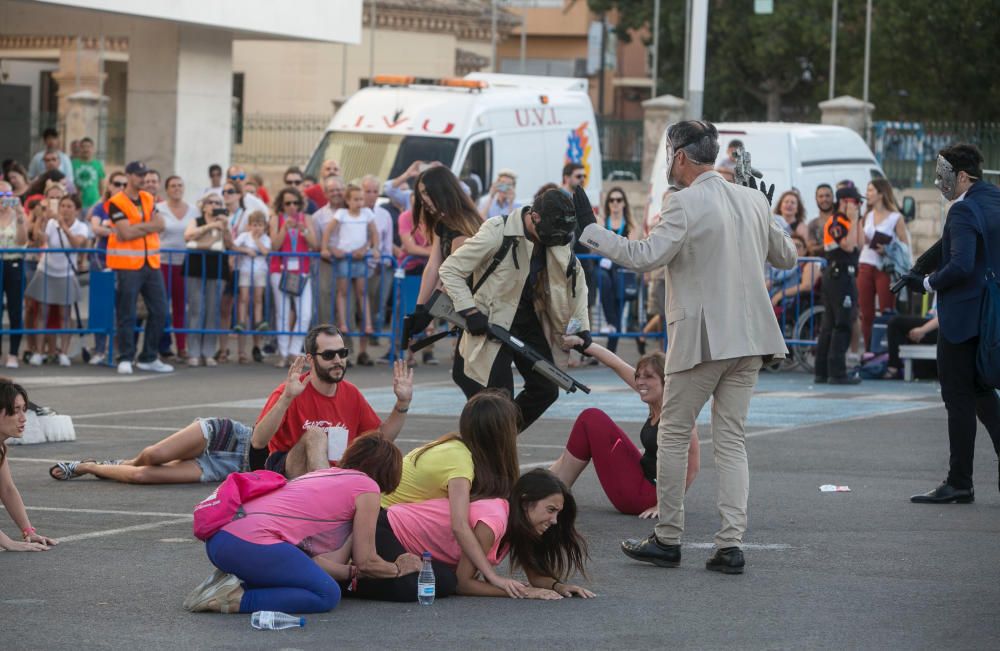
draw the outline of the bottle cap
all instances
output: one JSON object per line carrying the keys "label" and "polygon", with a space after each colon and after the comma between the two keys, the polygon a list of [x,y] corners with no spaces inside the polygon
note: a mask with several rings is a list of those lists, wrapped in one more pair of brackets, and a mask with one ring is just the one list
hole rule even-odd
{"label": "bottle cap", "polygon": [[424,551],[422,555],[423,560],[431,560],[432,556],[430,552],[428,551]]}

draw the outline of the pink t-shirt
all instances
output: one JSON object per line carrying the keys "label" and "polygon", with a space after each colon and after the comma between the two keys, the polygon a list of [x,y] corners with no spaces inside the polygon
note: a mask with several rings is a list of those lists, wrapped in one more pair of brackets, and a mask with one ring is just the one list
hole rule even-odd
{"label": "pink t-shirt", "polygon": [[315,471],[294,479],[280,489],[252,500],[243,505],[246,516],[227,524],[222,530],[251,543],[267,545],[288,541],[312,557],[341,548],[351,534],[356,507],[355,501],[358,495],[369,493],[379,494],[379,488],[376,482],[360,471],[330,468]]}
{"label": "pink t-shirt", "polygon": [[[310,260],[308,256],[295,257],[291,256],[270,256],[270,273],[280,273],[286,270],[293,273],[308,274]],[[301,253],[310,253],[310,246],[301,229],[289,226],[279,251],[286,253],[296,252]],[[289,217],[279,213],[278,218],[278,225],[279,229]],[[300,223],[304,223],[305,215],[299,214],[296,218]]]}
{"label": "pink t-shirt", "polygon": [[[399,233],[411,233],[415,244],[422,247],[429,247],[429,241],[425,234],[423,227],[414,231],[414,226],[412,210],[406,210],[400,214],[397,226]],[[428,258],[424,256],[409,255],[404,253],[398,260],[399,264],[403,264],[404,259],[409,258],[409,261],[404,265],[404,269],[410,270],[419,267],[427,262]]]}
{"label": "pink t-shirt", "polygon": [[[419,555],[426,551],[430,552],[436,561],[457,567],[462,553],[451,529],[449,503],[447,498],[438,498],[421,502],[397,504],[387,509],[389,523],[398,540],[408,552]],[[506,549],[500,550],[500,542],[507,528],[509,505],[506,499],[494,498],[470,502],[469,523],[473,529],[480,522],[484,522],[494,533],[494,542],[486,556],[491,565],[498,565],[506,554]]]}

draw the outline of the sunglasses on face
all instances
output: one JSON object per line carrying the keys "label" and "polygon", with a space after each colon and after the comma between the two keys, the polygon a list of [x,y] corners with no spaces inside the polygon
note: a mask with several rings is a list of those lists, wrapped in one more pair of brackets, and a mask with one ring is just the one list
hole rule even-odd
{"label": "sunglasses on face", "polygon": [[622,197],[612,197],[608,199],[609,203],[624,203],[625,199]]}
{"label": "sunglasses on face", "polygon": [[244,173],[239,173],[241,174],[231,175],[228,177],[232,180],[242,180],[246,179],[246,174]]}
{"label": "sunglasses on face", "polygon": [[579,175],[574,175],[573,178],[577,180],[583,180],[585,177],[585,175],[581,174]]}
{"label": "sunglasses on face", "polygon": [[283,202],[283,205],[288,206],[301,206],[302,202],[297,200],[292,200],[294,201],[287,201]]}
{"label": "sunglasses on face", "polygon": [[302,179],[289,179],[291,180],[286,180],[286,184],[288,185],[297,186],[302,184]]}
{"label": "sunglasses on face", "polygon": [[315,353],[315,356],[320,358],[325,361],[332,361],[338,357],[342,359],[347,359],[351,351],[346,347],[338,349],[326,350]]}
{"label": "sunglasses on face", "polygon": [[114,187],[120,187],[118,188],[126,187],[127,183],[124,181],[115,181],[110,184]]}
{"label": "sunglasses on face", "polygon": [[223,194],[230,195],[238,195],[239,193],[237,190],[233,189],[227,189],[223,191]]}

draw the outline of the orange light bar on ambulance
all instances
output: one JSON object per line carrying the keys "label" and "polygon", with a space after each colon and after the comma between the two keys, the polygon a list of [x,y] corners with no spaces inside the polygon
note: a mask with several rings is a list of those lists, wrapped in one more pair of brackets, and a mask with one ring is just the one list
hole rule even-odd
{"label": "orange light bar on ambulance", "polygon": [[450,87],[474,89],[483,89],[488,87],[488,85],[485,81],[477,80],[472,80],[460,78],[443,78],[439,80],[438,84],[442,86]]}
{"label": "orange light bar on ambulance", "polygon": [[404,86],[412,84],[417,79],[413,76],[401,75],[384,75],[377,75],[374,77],[373,84],[376,85]]}

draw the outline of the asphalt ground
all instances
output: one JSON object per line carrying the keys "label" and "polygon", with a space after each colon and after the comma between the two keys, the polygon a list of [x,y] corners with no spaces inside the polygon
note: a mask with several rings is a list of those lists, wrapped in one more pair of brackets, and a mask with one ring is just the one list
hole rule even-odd
{"label": "asphalt ground", "polygon": [[[909,504],[908,496],[931,489],[945,476],[947,456],[946,418],[935,383],[867,382],[857,387],[816,387],[801,373],[762,374],[751,408],[748,439],[751,475],[750,526],[746,538],[747,573],[726,577],[703,569],[718,519],[709,425],[702,425],[702,470],[687,496],[687,528],[681,568],[663,569],[629,560],[618,551],[621,539],[647,535],[653,524],[614,512],[589,468],[573,488],[580,508],[578,526],[590,545],[589,584],[599,598],[550,602],[453,597],[427,607],[346,600],[331,613],[308,615],[306,628],[275,632],[254,631],[247,615],[188,614],[180,606],[185,595],[212,571],[201,544],[191,536],[190,509],[213,488],[206,485],[134,487],[90,478],[58,483],[46,474],[53,460],[128,456],[201,416],[223,415],[251,422],[284,372],[263,365],[184,369],[172,375],[119,377],[113,371],[80,366],[12,371],[34,400],[75,418],[76,442],[11,447],[11,469],[36,528],[64,542],[47,553],[0,553],[0,649],[87,648],[201,649],[210,648],[682,648],[997,649],[1000,593],[1000,495],[997,491],[997,460],[985,432],[980,432],[976,459],[977,501],[971,505],[930,506]],[[644,406],[605,369],[575,371],[594,393],[566,395],[519,440],[523,467],[547,465],[559,455],[575,415],[585,406],[603,407],[637,440]],[[454,428],[463,399],[444,367],[417,367],[415,401],[399,441],[405,451]],[[382,414],[392,405],[389,370],[351,368],[349,375]],[[851,492],[822,493],[822,484],[848,485]],[[0,517],[4,532],[16,533],[8,517]]]}

